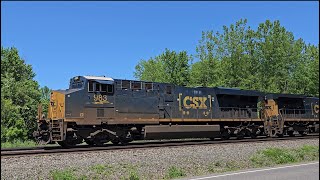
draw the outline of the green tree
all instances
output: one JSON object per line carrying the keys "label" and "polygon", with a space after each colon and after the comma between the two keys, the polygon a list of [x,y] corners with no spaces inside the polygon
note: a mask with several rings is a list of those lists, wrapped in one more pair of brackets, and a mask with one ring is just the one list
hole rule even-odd
{"label": "green tree", "polygon": [[256,31],[247,26],[247,19],[241,19],[235,23],[228,26],[223,26],[223,31],[214,33],[211,31],[202,32],[202,37],[196,49],[197,55],[195,56],[198,61],[191,65],[191,72],[190,80],[191,86],[198,86],[196,85],[209,86],[238,87],[244,89],[258,90],[273,93],[297,93],[314,95],[318,95],[319,75],[319,47],[311,46],[306,46],[302,39],[295,39],[292,33],[288,31],[277,21],[272,22],[268,20],[260,24]]}
{"label": "green tree", "polygon": [[43,86],[45,87],[40,88],[41,95],[41,99],[40,99],[43,112],[43,114],[47,115],[48,111],[48,108],[50,100],[51,91],[47,86]]}
{"label": "green tree", "polygon": [[141,60],[135,68],[136,70],[134,73],[135,78],[146,81],[161,82],[172,83],[178,85],[187,85],[189,80],[189,63],[191,60],[191,56],[188,56],[186,51],[179,52],[171,51],[167,49],[160,55],[155,57],[148,60]]}
{"label": "green tree", "polygon": [[21,59],[16,48],[5,48],[1,47],[1,131],[1,135],[2,141],[12,141],[18,139],[23,140],[27,138],[27,135],[31,135],[31,132],[36,128],[36,122],[37,106],[40,100],[40,93],[38,83],[33,79],[35,75],[32,70],[31,65],[27,65],[23,59]]}
{"label": "green tree", "polygon": [[292,33],[287,31],[283,26],[281,26],[279,21],[272,22],[268,20],[264,23],[261,23],[258,28],[257,33],[257,42],[258,46],[257,50],[259,54],[260,66],[258,77],[261,79],[260,90],[264,90],[268,92],[283,93],[289,93],[289,83],[292,73],[297,65],[300,57],[303,46],[303,41],[295,41]]}
{"label": "green tree", "polygon": [[45,86],[40,89],[41,93],[41,100],[50,100],[51,90],[46,86]]}
{"label": "green tree", "polygon": [[255,50],[256,47],[255,42],[255,32],[249,27],[247,27],[247,19],[241,19],[234,24],[232,24],[228,27],[223,25],[223,33],[218,32],[214,34],[213,31],[202,32],[202,38],[199,42],[199,44],[196,49],[197,53],[196,57],[200,60],[193,64],[191,70],[191,81],[192,85],[199,83],[204,86],[214,86],[235,87],[239,87],[245,89],[254,89],[258,88],[254,84],[255,80],[255,76],[258,66]]}
{"label": "green tree", "polygon": [[220,68],[220,61],[219,63],[217,56],[216,58],[217,47],[217,43],[218,39],[217,39],[216,35],[213,34],[213,31],[209,31],[205,32],[202,32],[202,38],[199,42],[199,44],[196,48],[196,53],[197,51],[196,57],[200,60],[191,65],[190,76],[190,86],[201,86],[205,87],[212,86],[221,86],[222,84],[222,80]]}
{"label": "green tree", "polygon": [[311,66],[310,70],[311,68],[310,74],[311,72],[311,81],[309,90],[310,90],[309,94],[311,95],[315,95],[315,96],[319,97],[319,43],[318,46],[311,46],[310,49],[311,53],[310,51],[311,56],[310,57],[311,61],[310,66]]}
{"label": "green tree", "polygon": [[253,42],[251,42],[251,29],[247,25],[247,19],[241,19],[234,24],[236,25],[231,24],[229,27],[225,26],[223,28],[223,33],[219,37],[217,42],[218,50],[217,52],[219,60],[221,61],[222,83],[223,84],[228,87],[239,87],[244,89],[248,89],[252,83],[251,80],[252,71],[254,70],[252,66],[254,66],[253,62],[251,62],[253,56],[252,51],[252,47],[248,45]]}
{"label": "green tree", "polygon": [[312,95],[319,97],[319,46],[309,45],[306,48],[305,57],[306,61],[307,61],[305,70],[300,73],[302,76],[304,75],[308,77],[307,84],[306,83],[307,89],[305,93],[305,94]]}

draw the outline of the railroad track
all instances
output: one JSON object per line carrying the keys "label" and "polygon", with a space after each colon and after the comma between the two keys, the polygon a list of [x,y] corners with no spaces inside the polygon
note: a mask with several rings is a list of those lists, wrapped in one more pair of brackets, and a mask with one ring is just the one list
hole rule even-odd
{"label": "railroad track", "polygon": [[312,139],[319,138],[319,134],[313,134],[313,135],[290,137],[274,138],[259,137],[255,139],[247,138],[240,140],[235,139],[225,140],[218,139],[213,141],[211,140],[186,140],[188,141],[182,140],[174,140],[147,142],[134,142],[124,146],[122,145],[108,145],[98,147],[94,147],[86,145],[79,145],[73,148],[63,148],[59,146],[47,146],[43,147],[23,148],[19,148],[1,149],[1,157],[23,156],[26,155],[48,154],[61,153],[84,152],[95,151],[121,150],[139,149],[152,148],[169,147],[182,146],[205,145],[219,144],[236,143],[245,143],[256,142],[275,141],[293,140],[304,139]]}

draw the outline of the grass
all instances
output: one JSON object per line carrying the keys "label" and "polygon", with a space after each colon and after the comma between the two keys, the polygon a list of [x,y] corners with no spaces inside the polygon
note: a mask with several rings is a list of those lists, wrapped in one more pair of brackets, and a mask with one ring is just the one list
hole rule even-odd
{"label": "grass", "polygon": [[129,177],[128,179],[131,180],[139,180],[140,178],[136,170],[132,170],[131,172],[130,170]]}
{"label": "grass", "polygon": [[273,166],[276,165],[294,163],[307,161],[311,161],[318,160],[319,158],[319,146],[304,145],[304,146],[294,149],[288,149],[272,148],[268,148],[264,150],[258,152],[252,156],[251,156],[250,160],[254,168],[255,167]]}
{"label": "grass", "polygon": [[127,164],[124,163],[120,164],[120,168],[121,166],[122,171],[126,172],[130,172],[127,174],[128,173],[123,173],[128,175],[126,176],[124,176],[120,179],[127,180],[139,180],[140,178],[139,174],[137,170],[137,167],[131,164]]}
{"label": "grass", "polygon": [[243,164],[242,166],[241,162],[231,161],[224,162],[220,161],[216,161],[218,162],[215,162],[209,165],[207,169],[209,171],[207,172],[214,173],[220,173],[225,172],[238,170],[243,168]]}
{"label": "grass", "polygon": [[220,173],[248,168],[267,167],[284,164],[296,163],[301,162],[312,161],[319,160],[319,146],[304,145],[298,148],[287,149],[285,148],[269,148],[259,151],[250,157],[249,161],[229,161],[225,162],[221,161],[214,162],[207,167],[208,172],[213,173]]}
{"label": "grass", "polygon": [[23,141],[17,141],[19,140],[12,142],[1,142],[1,148],[16,148],[29,147],[33,147],[37,146],[36,142],[34,141],[29,140]]}
{"label": "grass", "polygon": [[[90,173],[90,175],[89,173],[90,179],[87,175],[81,174],[80,175],[77,171],[77,168],[71,168],[63,170],[55,170],[50,172],[51,176],[53,180],[80,180],[99,179],[108,179],[108,176],[111,175],[112,171],[112,166],[97,164],[98,165],[90,166],[88,169]],[[132,179],[135,180],[137,179]]]}
{"label": "grass", "polygon": [[90,169],[94,171],[94,172],[98,174],[102,174],[104,171],[105,173],[106,167],[107,166],[99,164],[97,165],[91,166]]}
{"label": "grass", "polygon": [[211,173],[220,173],[225,171],[225,168],[223,167],[221,162],[219,161],[214,163],[213,163],[208,166],[208,171]]}
{"label": "grass", "polygon": [[51,173],[53,180],[76,180],[78,179],[75,175],[73,170],[68,169],[66,170],[55,170],[51,172]]}
{"label": "grass", "polygon": [[186,174],[181,168],[173,166],[171,166],[168,170],[167,175],[165,177],[166,179],[170,179],[182,177],[186,176]]}
{"label": "grass", "polygon": [[89,170],[93,171],[94,173],[104,177],[105,178],[110,176],[110,174],[111,176],[114,170],[113,166],[109,165],[96,164],[98,165],[94,165],[89,168]]}

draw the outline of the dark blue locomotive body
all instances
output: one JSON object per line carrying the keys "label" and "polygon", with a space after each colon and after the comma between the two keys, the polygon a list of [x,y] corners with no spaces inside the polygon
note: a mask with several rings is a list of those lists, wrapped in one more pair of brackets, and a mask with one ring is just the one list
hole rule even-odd
{"label": "dark blue locomotive body", "polygon": [[[51,142],[57,142],[63,145],[76,145],[84,140],[89,144],[102,144],[109,141],[116,143],[124,143],[138,139],[149,139],[203,137],[213,138],[220,137],[227,139],[231,136],[235,136],[240,139],[246,136],[255,137],[259,135],[275,136],[292,135],[294,131],[303,134],[317,131],[319,126],[319,99],[302,95],[280,94],[270,94],[257,91],[228,88],[188,87],[176,86],[172,84],[114,79],[105,77],[85,76],[76,76],[70,80],[70,87],[66,90],[53,91],[51,97],[48,116],[44,120],[40,113],[38,123],[40,129],[34,134],[40,141]],[[47,126],[46,136],[41,135],[43,124]]]}

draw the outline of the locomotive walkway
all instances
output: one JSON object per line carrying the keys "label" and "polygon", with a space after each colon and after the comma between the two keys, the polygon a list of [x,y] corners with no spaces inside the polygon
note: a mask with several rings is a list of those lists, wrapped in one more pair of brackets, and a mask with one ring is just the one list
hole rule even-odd
{"label": "locomotive walkway", "polygon": [[249,139],[251,138],[240,140],[235,139],[225,140],[220,140],[218,139],[213,141],[200,139],[201,140],[179,140],[147,142],[143,141],[144,142],[136,142],[130,143],[126,145],[109,145],[107,144],[103,146],[97,147],[93,147],[86,145],[79,145],[73,148],[63,148],[59,146],[54,146],[27,148],[19,148],[5,149],[1,149],[1,157],[7,157],[29,155],[45,154],[62,153],[84,152],[95,151],[102,151],[119,150],[134,149],[157,148],[165,147],[184,146],[205,145],[233,143],[249,143],[253,142],[276,141],[290,140],[305,139],[310,139],[319,138],[319,134],[314,135],[300,136],[293,137],[273,138],[260,137],[255,139]]}
{"label": "locomotive walkway", "polygon": [[299,164],[282,166],[270,168],[256,169],[246,170],[242,171],[232,172],[221,174],[215,174],[207,176],[199,177],[188,179],[189,180],[229,180],[233,179],[242,180],[299,180],[303,179],[308,180],[319,180],[319,162],[313,162],[311,163]]}

